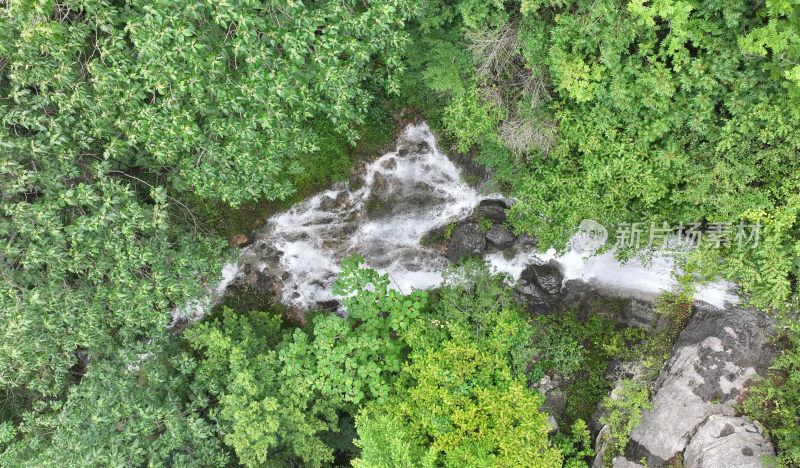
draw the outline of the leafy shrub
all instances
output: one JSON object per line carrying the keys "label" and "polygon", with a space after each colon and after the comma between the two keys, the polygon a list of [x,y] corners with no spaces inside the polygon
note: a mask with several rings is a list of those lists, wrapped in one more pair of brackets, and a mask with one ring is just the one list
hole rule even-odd
{"label": "leafy shrub", "polygon": [[652,409],[649,399],[650,395],[647,384],[629,379],[622,379],[615,390],[610,396],[605,398],[602,403],[604,409],[610,411],[610,415],[599,418],[601,423],[609,426],[607,438],[609,444],[605,454],[605,459],[607,463],[616,455],[623,454],[631,432],[640,422],[642,409]]}
{"label": "leafy shrub", "polygon": [[[536,467],[561,466],[561,454],[548,442],[546,415],[537,411],[544,401],[540,393],[528,391],[524,378],[514,377],[507,360],[515,330],[509,310],[498,312],[495,326],[477,339],[470,328],[460,324],[444,325],[448,338],[429,348],[414,348],[393,397],[365,417],[390,418],[402,426],[403,443],[392,441],[392,446],[399,445],[434,458],[436,466],[532,466]],[[377,447],[369,444],[383,443],[369,430],[375,423],[366,422],[366,427],[359,427],[364,454],[379,454]],[[372,459],[361,459],[362,466],[373,466]]]}

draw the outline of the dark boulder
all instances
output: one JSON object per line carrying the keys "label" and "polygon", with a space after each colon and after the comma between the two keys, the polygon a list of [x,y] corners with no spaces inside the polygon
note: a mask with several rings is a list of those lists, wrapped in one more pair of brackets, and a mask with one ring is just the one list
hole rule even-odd
{"label": "dark boulder", "polygon": [[500,224],[494,224],[486,233],[485,237],[489,245],[498,249],[503,250],[510,247],[514,244],[516,237],[510,229]]}
{"label": "dark boulder", "polygon": [[514,291],[515,296],[518,302],[526,307],[529,313],[534,314],[544,314],[552,312],[555,304],[554,298],[539,288],[535,283],[526,281],[521,278],[517,286]]}
{"label": "dark boulder", "polygon": [[397,152],[398,157],[404,157],[410,154],[417,154],[421,155],[430,153],[431,149],[430,145],[424,141],[403,141],[398,145]]}
{"label": "dark boulder", "polygon": [[507,218],[505,211],[508,207],[504,201],[495,199],[490,199],[486,200],[482,200],[479,204],[473,211],[473,218],[478,219],[484,218],[490,220],[495,224],[501,224],[506,222]]}
{"label": "dark boulder", "polygon": [[451,234],[447,252],[447,258],[452,262],[457,262],[467,256],[476,255],[480,255],[485,251],[486,245],[486,239],[484,234],[477,222],[465,222],[455,227]]}
{"label": "dark boulder", "polygon": [[316,306],[321,309],[329,311],[337,311],[341,306],[341,302],[335,299],[330,299],[332,300],[317,301]]}
{"label": "dark boulder", "polygon": [[556,295],[561,291],[564,275],[561,265],[553,259],[548,262],[541,264],[534,264],[530,265],[521,273],[520,280],[528,283],[532,283],[549,295]]}

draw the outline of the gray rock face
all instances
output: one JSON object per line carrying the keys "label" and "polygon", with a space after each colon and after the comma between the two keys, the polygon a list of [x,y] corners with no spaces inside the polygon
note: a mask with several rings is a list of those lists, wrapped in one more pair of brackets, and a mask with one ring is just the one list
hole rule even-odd
{"label": "gray rock face", "polygon": [[558,432],[559,428],[559,427],[558,423],[556,419],[553,415],[549,415],[546,423],[548,428],[548,435],[552,435]]}
{"label": "gray rock face", "polygon": [[483,253],[486,247],[486,239],[478,223],[474,222],[465,222],[455,227],[451,234],[447,252],[447,258],[452,262],[456,262],[469,255],[479,255]]}
{"label": "gray rock face", "polygon": [[504,226],[499,224],[493,224],[491,228],[486,233],[485,237],[489,245],[498,249],[502,250],[507,248],[514,244],[516,238],[511,230]]}
{"label": "gray rock face", "polygon": [[612,468],[645,468],[644,465],[630,461],[620,456],[616,456],[612,461]]}
{"label": "gray rock face", "polygon": [[698,429],[684,452],[684,468],[749,467],[755,468],[763,466],[763,456],[774,456],[773,446],[764,437],[762,427],[757,423],[743,417],[736,417],[717,415],[712,415]]}
{"label": "gray rock face", "polygon": [[559,388],[549,391],[545,396],[545,402],[542,408],[550,414],[561,416],[565,410],[567,402],[567,396],[564,390]]}
{"label": "gray rock face", "polygon": [[[656,392],[652,402],[655,409],[642,412],[641,424],[633,429],[625,454],[627,460],[636,461],[645,458],[649,466],[662,466],[677,454],[687,449],[699,428],[708,422],[713,415],[734,416],[733,406],[744,389],[748,379],[770,363],[773,354],[767,345],[767,333],[774,321],[758,310],[733,307],[722,310],[700,302],[684,331],[678,337],[672,355],[662,370],[655,386]],[[719,449],[728,452],[726,438],[718,438]],[[702,465],[707,466],[736,466],[732,465]]]}

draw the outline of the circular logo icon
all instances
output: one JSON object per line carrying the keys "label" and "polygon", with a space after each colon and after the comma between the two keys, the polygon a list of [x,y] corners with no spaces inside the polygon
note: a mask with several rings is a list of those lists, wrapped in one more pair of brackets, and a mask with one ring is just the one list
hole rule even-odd
{"label": "circular logo icon", "polygon": [[589,219],[585,219],[579,224],[576,234],[573,239],[573,248],[580,253],[590,253],[595,251],[602,246],[606,242],[608,235],[606,228],[596,221]]}

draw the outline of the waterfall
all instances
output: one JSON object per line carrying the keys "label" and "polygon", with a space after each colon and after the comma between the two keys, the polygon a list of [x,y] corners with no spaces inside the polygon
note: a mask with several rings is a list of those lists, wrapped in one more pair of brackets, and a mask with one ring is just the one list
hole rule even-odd
{"label": "waterfall", "polygon": [[[319,193],[270,218],[264,227],[256,231],[253,243],[239,252],[237,261],[225,266],[221,282],[204,301],[196,301],[174,315],[194,320],[202,316],[203,310],[216,302],[230,283],[247,274],[260,273],[272,277],[284,304],[307,308],[333,300],[330,288],[338,273],[341,260],[355,253],[362,255],[367,266],[389,275],[392,286],[404,293],[438,286],[448,261],[441,251],[420,242],[427,233],[467,217],[481,200],[502,198],[500,194],[483,195],[463,181],[459,168],[437,147],[435,137],[425,122],[408,126],[398,140],[395,150],[364,166],[360,186],[351,186],[352,181],[336,183],[332,188]],[[622,265],[608,252],[588,258],[573,250],[557,257],[555,251],[539,252],[531,247],[516,248],[512,259],[502,252],[489,253],[483,258],[496,269],[517,279],[527,264],[555,259],[564,266],[565,280],[576,278],[600,283],[619,290],[653,296],[675,285],[673,260],[668,256],[655,257],[648,267],[635,258]],[[718,307],[738,301],[729,283],[718,282],[700,288],[697,297]]]}

